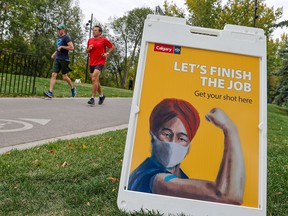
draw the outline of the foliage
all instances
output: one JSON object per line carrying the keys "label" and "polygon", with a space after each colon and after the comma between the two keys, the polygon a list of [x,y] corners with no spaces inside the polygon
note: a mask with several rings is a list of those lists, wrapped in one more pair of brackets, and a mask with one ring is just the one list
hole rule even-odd
{"label": "foliage", "polygon": [[81,44],[83,39],[83,35],[81,25],[81,21],[82,13],[79,7],[79,2],[71,0],[53,0],[49,1],[45,0],[8,0],[0,2],[0,49],[9,50],[9,51],[33,54],[39,56],[43,70],[43,74],[38,74],[41,76],[47,77],[50,68],[51,54],[55,51],[56,27],[59,23],[64,23],[67,28],[67,32],[71,37],[75,47],[76,51],[81,51]]}
{"label": "foliage", "polygon": [[276,24],[276,27],[286,27],[284,26],[288,27],[288,20],[283,20],[285,21],[282,21]]}
{"label": "foliage", "polygon": [[188,9],[189,14],[188,17],[188,23],[191,25],[202,27],[213,28],[221,28],[219,25],[219,21],[221,10],[221,0],[208,0],[204,1],[200,0],[186,0],[186,2]]}
{"label": "foliage", "polygon": [[[49,78],[52,61],[50,57],[55,50],[55,39],[57,35],[55,27],[60,23],[64,23],[67,27],[67,33],[72,38],[76,51],[70,52],[71,60],[71,67],[73,70],[70,74],[72,80],[79,79],[86,81],[91,82],[89,72],[86,72],[87,64],[87,56],[85,52],[84,29],[81,23],[83,15],[79,5],[79,0],[8,0],[4,1],[0,1],[0,49],[15,51],[37,55],[40,61],[41,72],[37,76]],[[103,84],[116,87],[127,88],[129,79],[135,79],[136,75],[143,28],[146,16],[155,12],[150,8],[144,7],[135,9],[126,12],[126,14],[118,18],[111,18],[107,26],[100,23],[94,19],[93,22],[101,25],[105,34],[116,46],[117,50],[109,58],[100,79]],[[254,25],[255,11],[255,1],[247,0],[227,0],[224,5],[221,0],[185,0],[185,4],[186,8],[181,8],[171,1],[165,0],[163,4],[165,16],[185,17],[189,25],[218,29],[223,29],[226,24],[232,24],[252,27]],[[273,41],[271,38],[273,32],[276,28],[287,26],[287,20],[279,22],[283,12],[282,8],[267,7],[265,0],[258,0],[256,13],[258,17],[255,23],[255,27],[263,29],[267,38],[267,59],[268,97],[272,100],[278,94],[276,90],[279,77],[271,75],[277,71],[281,64],[281,58],[278,54],[281,41]]]}
{"label": "foliage", "polygon": [[267,90],[268,96],[267,94],[268,102],[270,102],[271,103],[274,99],[276,94],[276,90],[279,77],[275,76],[275,74],[277,70],[277,68],[279,68],[281,64],[281,59],[278,54],[278,51],[280,44],[279,40],[273,41],[274,40],[268,38],[267,41],[267,54],[268,52],[267,59]]}
{"label": "foliage", "polygon": [[[72,81],[75,81],[75,79],[81,79],[81,82],[84,82],[86,77],[86,66],[87,56],[83,53],[79,53],[73,52],[73,55],[69,55],[71,56],[71,67],[72,71],[70,73],[69,71],[69,76]],[[89,74],[88,75],[89,77]]]}
{"label": "foliage", "polygon": [[137,61],[139,55],[143,29],[145,18],[146,20],[147,15],[152,13],[152,10],[149,8],[137,8],[128,12],[128,14],[120,18],[116,19],[110,24],[114,34],[113,39],[115,43],[117,51],[112,57],[111,64],[111,69],[112,67],[115,74],[116,72],[120,82],[120,87],[125,88],[128,77],[129,71],[134,71],[136,75]]}
{"label": "foliage", "polygon": [[279,68],[278,72],[277,72],[274,74],[280,77],[276,91],[275,103],[278,105],[288,105],[288,35],[284,35],[283,39],[282,46],[279,51],[279,55],[281,59],[281,65]]}
{"label": "foliage", "polygon": [[163,8],[164,6],[164,14],[167,16],[171,16],[185,18],[185,10],[183,8],[179,8],[176,4],[173,4],[173,2],[169,3],[165,0],[164,3]]}
{"label": "foliage", "polygon": [[[224,5],[223,10],[221,14],[221,19],[222,25],[225,25],[226,23],[253,27],[254,21],[254,16],[255,2],[248,0],[228,0],[226,4]],[[282,16],[283,10],[282,8],[278,8],[274,10],[274,7],[269,7],[265,4],[265,0],[258,0],[258,3],[256,13],[258,17],[255,23],[255,27],[263,29],[267,37],[270,37],[272,33],[275,29],[275,25],[278,19]]]}
{"label": "foliage", "polygon": [[[188,16],[188,23],[191,25],[203,27],[219,29],[223,29],[226,24],[232,24],[244,26],[248,26],[253,27],[254,23],[255,2],[248,0],[229,0],[222,6],[221,0],[209,0],[205,1],[199,0],[186,0],[187,9],[189,13]],[[277,20],[282,16],[282,8],[278,8],[274,10],[274,7],[269,7],[265,4],[265,0],[258,0],[257,10],[256,11],[257,17],[255,26],[264,30],[267,37],[270,37],[272,33],[275,29]]]}

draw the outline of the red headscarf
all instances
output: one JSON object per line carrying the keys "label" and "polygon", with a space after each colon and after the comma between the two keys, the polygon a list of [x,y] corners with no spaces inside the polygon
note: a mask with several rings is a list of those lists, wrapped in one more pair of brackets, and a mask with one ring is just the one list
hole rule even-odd
{"label": "red headscarf", "polygon": [[160,103],[155,106],[150,116],[150,131],[154,133],[156,135],[161,126],[168,121],[175,117],[178,117],[182,122],[187,132],[188,137],[190,141],[192,140],[196,133],[200,123],[200,119],[198,111],[188,102],[180,99],[170,98],[169,98],[162,100]]}

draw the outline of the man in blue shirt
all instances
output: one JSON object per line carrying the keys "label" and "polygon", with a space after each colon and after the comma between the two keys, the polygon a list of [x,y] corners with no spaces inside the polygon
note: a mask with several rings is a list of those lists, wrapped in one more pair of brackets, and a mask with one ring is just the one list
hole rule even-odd
{"label": "man in blue shirt", "polygon": [[70,50],[74,50],[74,46],[71,39],[65,32],[65,25],[60,23],[57,27],[58,35],[56,42],[56,51],[52,54],[51,58],[54,59],[53,65],[51,71],[50,87],[49,91],[45,92],[43,92],[46,97],[52,98],[53,96],[53,89],[56,82],[56,79],[59,72],[62,71],[62,75],[63,79],[67,82],[71,89],[71,96],[74,97],[76,96],[76,90],[71,80],[68,76],[67,74],[69,71],[73,71],[69,68],[69,52]]}

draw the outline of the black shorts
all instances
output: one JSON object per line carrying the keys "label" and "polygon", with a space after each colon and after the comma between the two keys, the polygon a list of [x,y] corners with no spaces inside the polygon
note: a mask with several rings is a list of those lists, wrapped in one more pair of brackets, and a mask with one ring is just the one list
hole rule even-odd
{"label": "black shorts", "polygon": [[100,64],[99,65],[93,66],[89,66],[90,68],[90,73],[93,73],[95,69],[99,70],[101,73],[104,67],[104,65]]}
{"label": "black shorts", "polygon": [[59,73],[61,69],[62,73],[62,74],[66,74],[71,71],[72,71],[70,67],[69,69],[69,61],[65,60],[59,60],[55,59],[52,66],[51,72],[54,72]]}

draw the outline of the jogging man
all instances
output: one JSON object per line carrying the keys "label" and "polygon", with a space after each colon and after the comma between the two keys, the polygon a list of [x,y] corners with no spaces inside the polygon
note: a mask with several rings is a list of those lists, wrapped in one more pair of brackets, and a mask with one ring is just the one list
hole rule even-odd
{"label": "jogging man", "polygon": [[61,69],[63,79],[67,82],[71,89],[71,96],[74,97],[76,96],[76,89],[73,85],[72,80],[68,77],[67,73],[71,71],[72,71],[69,67],[69,52],[70,50],[74,50],[74,46],[72,42],[70,37],[65,33],[65,25],[60,23],[57,27],[58,35],[56,42],[56,51],[52,54],[51,58],[54,59],[53,65],[51,71],[52,72],[50,82],[50,87],[49,91],[45,92],[43,92],[46,97],[52,98],[53,96],[53,91],[57,76]]}
{"label": "jogging man", "polygon": [[[95,104],[95,98],[97,91],[99,95],[99,99],[98,104],[100,105],[104,103],[105,97],[102,90],[99,79],[101,72],[103,69],[105,65],[106,61],[107,58],[110,54],[115,48],[115,47],[107,38],[103,37],[102,36],[102,29],[101,27],[97,25],[93,27],[93,37],[88,39],[88,41],[86,51],[90,56],[89,67],[90,65],[90,72],[92,80],[92,96],[90,100],[89,99],[88,104],[93,105]],[[108,51],[106,51],[107,49],[108,47]]]}

